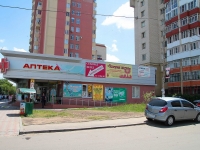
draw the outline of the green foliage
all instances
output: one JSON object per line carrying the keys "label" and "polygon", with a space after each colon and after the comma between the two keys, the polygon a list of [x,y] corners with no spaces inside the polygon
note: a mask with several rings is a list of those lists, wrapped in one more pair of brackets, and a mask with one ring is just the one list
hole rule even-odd
{"label": "green foliage", "polygon": [[180,94],[176,94],[176,93],[172,95],[166,95],[170,97],[172,96],[173,97],[180,97],[181,98],[189,101],[192,102],[195,100],[200,100],[200,94],[182,94],[184,95]]}
{"label": "green foliage", "polygon": [[154,92],[152,90],[151,92],[147,92],[143,94],[144,102],[147,103],[151,100],[151,98],[155,97]]}
{"label": "green foliage", "polygon": [[16,87],[11,84],[7,79],[0,79],[0,94],[10,94],[11,95],[15,94],[16,91]]}

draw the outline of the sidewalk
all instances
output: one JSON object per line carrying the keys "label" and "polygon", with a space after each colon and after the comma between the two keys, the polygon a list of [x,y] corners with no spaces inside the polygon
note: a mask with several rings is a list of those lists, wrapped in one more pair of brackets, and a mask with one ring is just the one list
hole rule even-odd
{"label": "sidewalk", "polygon": [[65,132],[83,130],[88,130],[97,129],[110,128],[121,127],[130,126],[141,125],[146,124],[146,119],[145,117],[141,117],[139,118],[121,119],[113,120],[95,121],[86,122],[72,123],[53,124],[39,125],[21,126],[19,134],[21,135],[23,134],[40,133],[59,132]]}

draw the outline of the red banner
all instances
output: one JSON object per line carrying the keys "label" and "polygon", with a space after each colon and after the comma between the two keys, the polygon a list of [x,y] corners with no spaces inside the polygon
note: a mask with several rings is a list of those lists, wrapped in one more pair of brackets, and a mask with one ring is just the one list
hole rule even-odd
{"label": "red banner", "polygon": [[106,73],[105,68],[105,64],[97,63],[90,62],[86,62],[85,65],[85,76],[88,77],[103,78],[105,78],[105,71]]}

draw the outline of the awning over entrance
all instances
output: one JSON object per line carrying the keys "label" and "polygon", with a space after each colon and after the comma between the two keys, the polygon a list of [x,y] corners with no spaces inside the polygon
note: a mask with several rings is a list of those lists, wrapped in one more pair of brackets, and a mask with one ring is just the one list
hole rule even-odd
{"label": "awning over entrance", "polygon": [[18,88],[17,92],[20,93],[36,93],[36,90],[35,89],[23,88]]}

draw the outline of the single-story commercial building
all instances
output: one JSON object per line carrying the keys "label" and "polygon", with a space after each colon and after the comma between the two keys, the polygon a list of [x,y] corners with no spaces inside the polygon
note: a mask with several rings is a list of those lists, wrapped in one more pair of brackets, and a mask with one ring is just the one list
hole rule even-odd
{"label": "single-story commercial building", "polygon": [[[35,98],[39,104],[41,101],[41,96],[44,92],[47,98],[47,103],[50,108],[84,107],[103,106],[107,105],[109,106],[124,103],[139,103],[143,102],[143,94],[155,90],[155,68],[151,67],[115,63],[109,62],[89,60],[78,58],[59,56],[39,54],[10,51],[1,50],[0,53],[5,57],[1,59],[0,68],[4,78],[8,79],[16,83],[18,88],[31,88],[36,90]],[[17,100],[20,101],[27,95],[17,95]]]}

